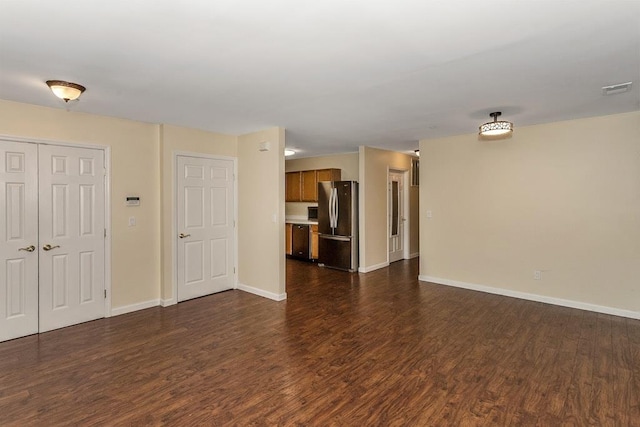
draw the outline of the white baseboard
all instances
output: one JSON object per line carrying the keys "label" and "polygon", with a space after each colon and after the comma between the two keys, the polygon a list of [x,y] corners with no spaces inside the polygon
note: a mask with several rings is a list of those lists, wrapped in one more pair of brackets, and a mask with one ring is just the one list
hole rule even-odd
{"label": "white baseboard", "polygon": [[163,307],[165,307],[177,304],[177,302],[175,298],[170,298],[168,299],[161,299],[160,301],[160,305]]}
{"label": "white baseboard", "polygon": [[419,257],[420,253],[419,252],[415,252],[415,253],[410,254],[408,259],[411,259]]}
{"label": "white baseboard", "polygon": [[111,312],[111,316],[116,316],[128,313],[145,309],[161,305],[159,299],[155,299],[143,302],[120,307],[112,308]]}
{"label": "white baseboard", "polygon": [[545,303],[572,308],[635,319],[640,319],[640,312],[633,311],[598,305],[571,300],[567,300],[553,297],[522,292],[476,284],[429,276],[419,275],[418,278],[421,281],[456,287],[477,291],[527,300]]}
{"label": "white baseboard", "polygon": [[366,273],[379,269],[384,268],[389,266],[389,262],[384,262],[379,264],[366,267],[359,267],[358,272],[362,273]]}
{"label": "white baseboard", "polygon": [[276,301],[282,301],[287,299],[287,293],[277,294],[260,289],[256,288],[243,284],[238,283],[237,289],[256,295]]}

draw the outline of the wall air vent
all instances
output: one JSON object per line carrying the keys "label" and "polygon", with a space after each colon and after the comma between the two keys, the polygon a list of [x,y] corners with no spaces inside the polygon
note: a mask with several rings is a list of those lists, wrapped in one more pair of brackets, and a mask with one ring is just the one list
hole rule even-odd
{"label": "wall air vent", "polygon": [[611,95],[630,91],[632,86],[632,82],[625,82],[627,83],[623,83],[607,86],[602,87],[602,91],[603,95]]}

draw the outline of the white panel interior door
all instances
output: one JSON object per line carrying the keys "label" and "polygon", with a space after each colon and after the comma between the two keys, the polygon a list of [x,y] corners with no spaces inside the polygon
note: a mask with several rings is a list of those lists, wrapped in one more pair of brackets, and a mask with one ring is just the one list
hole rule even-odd
{"label": "white panel interior door", "polygon": [[388,188],[389,194],[388,198],[389,202],[388,212],[389,220],[389,228],[388,232],[389,242],[389,262],[394,262],[403,259],[404,249],[404,225],[405,219],[404,215],[403,184],[403,173],[390,172],[389,177]]}
{"label": "white panel interior door", "polygon": [[104,300],[104,230],[105,226],[104,155],[103,150],[47,145],[39,145],[39,190],[40,218],[39,222],[40,242],[40,293],[39,297],[40,315],[39,330],[42,332],[103,317],[105,313]]}
{"label": "white panel interior door", "polygon": [[0,311],[0,341],[6,340],[32,334],[38,332],[38,193],[37,180],[38,174],[37,144],[32,144],[1,141],[0,146]]}
{"label": "white panel interior door", "polygon": [[234,288],[234,255],[235,251],[234,216],[234,164],[232,160],[177,156],[177,200],[176,204],[178,240],[177,255],[177,282],[178,302]]}

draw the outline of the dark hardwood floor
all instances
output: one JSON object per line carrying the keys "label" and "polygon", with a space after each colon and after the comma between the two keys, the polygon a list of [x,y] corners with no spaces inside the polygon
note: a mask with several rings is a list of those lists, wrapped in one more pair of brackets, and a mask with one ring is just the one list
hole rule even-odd
{"label": "dark hardwood floor", "polygon": [[293,260],[287,260],[288,301],[276,302],[239,291],[230,291],[164,308],[155,308],[19,339],[0,344],[0,425],[239,425],[386,426],[565,425],[640,426],[640,321],[418,282],[418,260],[396,262],[388,268],[362,275],[344,273]]}

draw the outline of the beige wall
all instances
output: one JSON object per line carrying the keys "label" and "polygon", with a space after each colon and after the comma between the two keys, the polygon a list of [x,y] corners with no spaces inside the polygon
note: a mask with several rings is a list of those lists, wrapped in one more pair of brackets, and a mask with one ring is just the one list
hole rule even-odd
{"label": "beige wall", "polygon": [[[0,134],[22,138],[109,146],[111,151],[111,221],[112,263],[111,274],[113,310],[141,307],[162,299],[167,303],[173,302],[172,224],[174,220],[172,207],[174,174],[173,153],[177,151],[200,153],[238,158],[239,254],[239,280],[252,287],[252,291],[267,292],[269,297],[284,295],[284,237],[284,129],[273,129],[240,137],[213,133],[167,125],[156,125],[12,102],[0,100]],[[141,196],[141,206],[127,208],[123,202],[128,194]],[[258,151],[257,144],[264,139],[272,142],[272,150],[264,153]],[[128,227],[129,216],[136,216],[136,227]],[[277,214],[276,223],[271,222],[271,213]],[[238,148],[241,139],[243,150]],[[279,251],[272,250],[278,244]]]}
{"label": "beige wall", "polygon": [[175,201],[174,184],[176,179],[175,175],[174,152],[187,152],[229,157],[237,157],[237,137],[233,136],[180,127],[165,124],[160,126],[161,172],[162,202],[162,298],[165,303],[176,302],[173,293],[174,283],[176,279],[173,262],[174,241],[173,237],[175,220],[173,206]]}
{"label": "beige wall", "polygon": [[[12,102],[0,100],[0,134],[19,137],[52,140],[68,143],[97,144],[111,147],[111,181],[112,301],[112,308],[121,307],[160,298],[160,186],[158,126],[137,122]],[[126,207],[124,203],[126,195],[136,195],[141,197],[140,207]],[[136,227],[128,227],[128,216],[136,216]]]}
{"label": "beige wall", "polygon": [[[640,313],[640,112],[525,127],[516,127],[512,139],[480,143],[475,134],[420,142],[421,159],[420,214],[421,277],[432,277],[601,306]],[[533,280],[534,270],[542,270],[542,280]],[[427,218],[426,211],[432,211],[432,219]]]}
{"label": "beige wall", "polygon": [[[361,146],[359,154],[360,208],[360,269],[366,271],[384,266],[388,261],[387,208],[387,186],[389,169],[403,170],[410,171],[412,156],[402,153]],[[414,189],[410,191],[409,228],[410,240],[409,245],[411,255],[419,252],[419,219],[413,216],[417,211],[419,193]]]}
{"label": "beige wall", "polygon": [[[285,161],[285,172],[333,168],[341,169],[341,180],[349,180],[358,181],[359,177],[359,168],[358,153],[349,153],[345,154],[341,154],[317,157],[313,157],[298,159],[290,159]],[[296,202],[287,202],[285,206],[287,216],[293,215],[300,216],[307,216],[307,206],[316,206],[318,203]]]}
{"label": "beige wall", "polygon": [[[284,153],[285,139],[285,130],[280,127],[266,130],[238,137],[238,155],[239,159],[238,182],[239,190],[238,211],[239,231],[239,280],[241,289],[248,287],[267,292],[269,297],[281,299],[285,294],[285,262],[284,229],[285,211],[284,207],[285,191],[284,173],[285,169]],[[271,144],[270,151],[259,151],[259,144],[264,141]]]}

